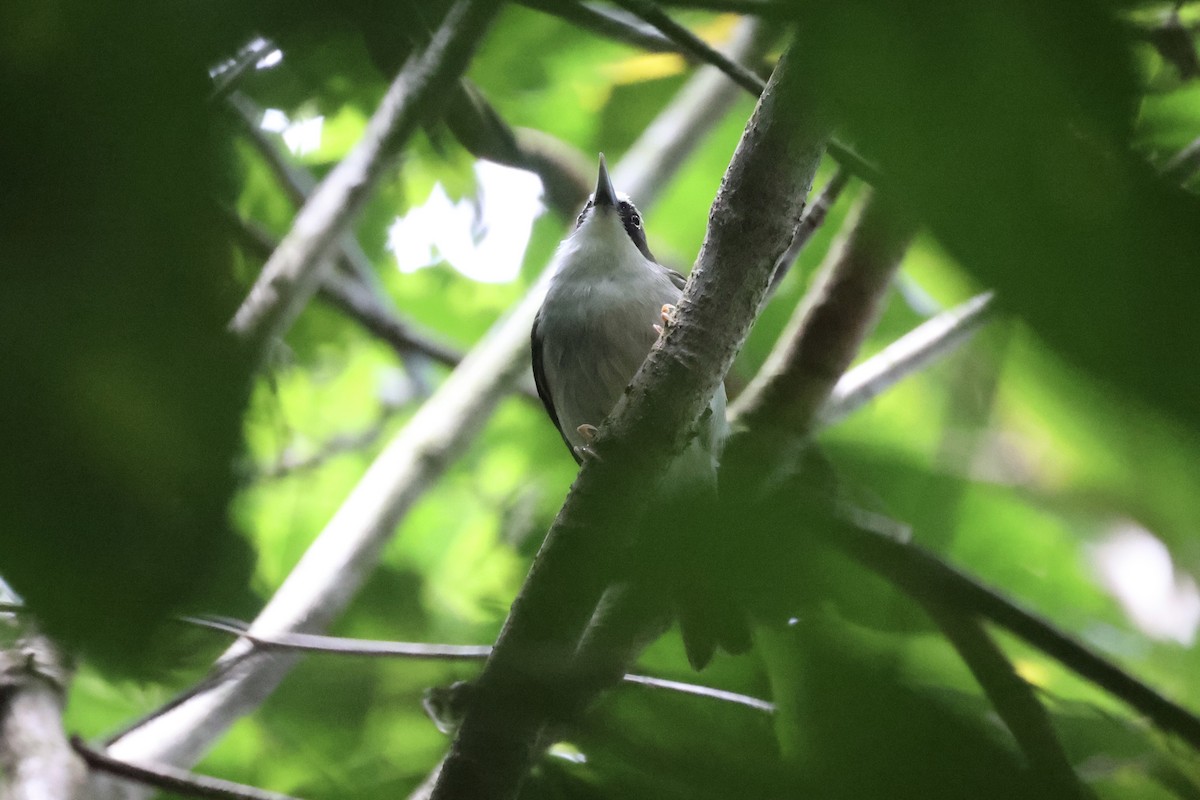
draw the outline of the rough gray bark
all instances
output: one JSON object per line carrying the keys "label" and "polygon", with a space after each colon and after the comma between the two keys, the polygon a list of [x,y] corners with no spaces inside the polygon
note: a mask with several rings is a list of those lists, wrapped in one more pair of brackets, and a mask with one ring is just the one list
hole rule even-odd
{"label": "rough gray bark", "polygon": [[10,640],[0,652],[0,800],[72,800],[79,797],[85,774],[84,766],[72,750],[62,727],[63,695],[68,673],[61,655],[49,640],[35,633],[17,630],[18,623],[4,615],[0,619],[0,636]]}

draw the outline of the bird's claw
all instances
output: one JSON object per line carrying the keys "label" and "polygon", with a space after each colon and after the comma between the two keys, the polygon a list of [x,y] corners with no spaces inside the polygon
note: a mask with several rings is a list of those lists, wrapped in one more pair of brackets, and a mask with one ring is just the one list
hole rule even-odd
{"label": "bird's claw", "polygon": [[663,335],[666,328],[670,326],[674,321],[674,317],[677,307],[672,304],[663,304],[660,311],[661,324],[652,324],[653,328],[659,336]]}
{"label": "bird's claw", "polygon": [[598,432],[598,427],[587,423],[577,426],[577,432],[584,441],[584,444],[574,446],[573,449],[576,454],[581,460],[592,459],[599,459],[599,456],[591,446],[592,441],[594,440]]}

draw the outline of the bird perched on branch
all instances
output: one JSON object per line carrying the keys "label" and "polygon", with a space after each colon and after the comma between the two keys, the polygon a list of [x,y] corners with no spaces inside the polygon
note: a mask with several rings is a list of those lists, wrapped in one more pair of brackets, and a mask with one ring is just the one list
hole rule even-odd
{"label": "bird perched on branch", "polygon": [[[601,154],[596,189],[577,218],[576,228],[560,245],[555,257],[556,269],[532,330],[533,371],[537,388],[548,414],[579,463],[592,454],[591,443],[600,423],[610,414],[671,318],[686,281],[682,275],[656,262],[649,248],[642,216],[628,197],[614,190]],[[672,521],[685,519],[698,508],[715,506],[718,462],[727,433],[724,386],[717,389],[696,436],[675,460],[659,484],[657,507],[669,513]],[[697,604],[683,598],[679,607],[689,659],[698,669],[708,661],[718,641],[729,650],[748,647],[748,630],[729,636],[689,621]],[[687,546],[686,536],[670,544]]]}

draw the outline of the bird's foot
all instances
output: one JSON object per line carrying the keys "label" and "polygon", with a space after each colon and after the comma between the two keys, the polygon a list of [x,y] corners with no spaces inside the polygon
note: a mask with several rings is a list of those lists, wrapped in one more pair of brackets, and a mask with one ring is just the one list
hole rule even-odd
{"label": "bird's foot", "polygon": [[676,306],[672,304],[663,304],[660,313],[660,317],[662,324],[655,324],[652,326],[659,335],[663,335],[665,328],[670,326],[674,321],[674,316],[677,310]]}
{"label": "bird's foot", "polygon": [[575,453],[583,460],[592,459],[599,459],[598,455],[590,445],[598,433],[598,427],[586,423],[578,426],[576,430],[584,441],[584,444],[574,446]]}

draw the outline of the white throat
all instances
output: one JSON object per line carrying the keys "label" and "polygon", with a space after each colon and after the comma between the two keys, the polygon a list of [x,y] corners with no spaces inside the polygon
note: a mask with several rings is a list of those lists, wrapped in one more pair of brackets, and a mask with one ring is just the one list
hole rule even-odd
{"label": "white throat", "polygon": [[618,214],[613,210],[593,210],[576,230],[562,242],[557,254],[557,276],[572,280],[606,276],[635,281],[638,275],[647,273],[649,262],[629,237]]}

